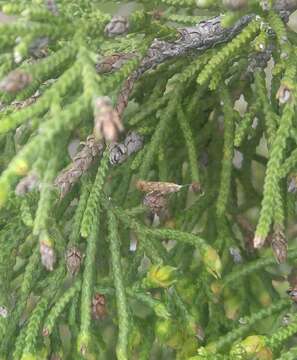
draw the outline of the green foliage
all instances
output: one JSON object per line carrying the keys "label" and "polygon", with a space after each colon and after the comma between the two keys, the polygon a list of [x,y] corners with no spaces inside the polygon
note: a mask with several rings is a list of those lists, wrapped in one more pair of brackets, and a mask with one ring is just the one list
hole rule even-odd
{"label": "green foliage", "polygon": [[78,279],[73,286],[68,289],[61,297],[52,308],[46,319],[44,324],[43,333],[46,336],[50,336],[53,331],[53,329],[58,318],[61,314],[64,309],[71,300],[73,299],[77,292],[79,292],[81,287],[81,283],[80,279]]}
{"label": "green foliage", "polygon": [[197,360],[296,359],[296,255],[297,128],[296,123],[296,34],[287,23],[289,13],[297,9],[295,1],[181,0],[141,0],[130,3],[127,16],[111,16],[126,11],[125,3],[87,0],[18,0],[10,2],[0,0],[1,15],[0,22],[0,360],[78,359],[103,360],[158,359]]}
{"label": "green foliage", "polygon": [[110,245],[111,263],[114,285],[115,289],[117,310],[119,332],[118,333],[118,341],[116,349],[116,355],[119,360],[128,360],[128,345],[129,323],[129,318],[126,295],[125,292],[125,286],[123,282],[123,274],[121,266],[120,245],[120,240],[118,236],[118,226],[115,215],[109,210],[108,217],[108,221],[109,239]]}
{"label": "green foliage", "polygon": [[87,202],[83,217],[82,218],[81,229],[80,231],[82,236],[86,238],[90,235],[97,219],[98,213],[98,209],[100,205],[100,198],[102,190],[104,185],[104,181],[108,170],[108,166],[109,154],[108,149],[106,149],[100,164],[98,168],[98,171],[92,188]]}
{"label": "green foliage", "polygon": [[258,32],[260,28],[261,24],[260,24],[259,20],[254,20],[233,40],[214,55],[198,76],[197,81],[201,85],[205,83],[213,76],[213,72],[222,67],[223,67],[224,63],[233,57],[237,55],[238,51],[241,51],[243,47],[245,47],[255,36]]}

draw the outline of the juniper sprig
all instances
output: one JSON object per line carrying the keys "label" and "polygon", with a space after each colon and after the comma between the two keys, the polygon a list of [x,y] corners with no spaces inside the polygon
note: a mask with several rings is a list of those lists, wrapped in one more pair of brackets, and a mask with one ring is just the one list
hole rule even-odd
{"label": "juniper sprig", "polygon": [[20,0],[0,2],[0,360],[71,359],[165,359],[190,360],[296,359],[296,312],[297,292],[296,269],[296,199],[297,183],[296,70],[297,40],[294,22],[297,0],[252,1],[240,0],[137,0],[127,5],[125,1],[63,0]]}

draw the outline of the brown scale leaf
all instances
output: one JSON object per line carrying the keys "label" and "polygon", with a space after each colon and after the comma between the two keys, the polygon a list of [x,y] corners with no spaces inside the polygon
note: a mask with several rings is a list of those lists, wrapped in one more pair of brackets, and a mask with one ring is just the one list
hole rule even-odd
{"label": "brown scale leaf", "polygon": [[165,210],[167,207],[167,200],[166,196],[158,191],[152,191],[145,195],[143,202],[143,204],[149,208],[153,214],[155,214],[160,215],[164,209]]}
{"label": "brown scale leaf", "polygon": [[117,101],[116,110],[120,118],[123,116],[124,111],[128,105],[129,97],[134,87],[135,82],[139,79],[139,75],[137,71],[133,73],[124,81],[124,82],[120,91],[118,95]]}
{"label": "brown scale leaf", "polygon": [[66,264],[67,269],[69,273],[73,276],[75,276],[79,271],[83,260],[83,256],[80,250],[80,249],[75,246],[71,246],[67,251],[65,256]]}
{"label": "brown scale leaf", "polygon": [[11,103],[12,107],[13,105],[15,109],[18,110],[23,108],[29,106],[35,102],[36,102],[37,98],[41,96],[40,91],[37,91],[37,92],[27,99],[20,101],[16,100]]}
{"label": "brown scale leaf", "polygon": [[242,215],[237,215],[236,218],[236,220],[241,229],[244,235],[244,241],[246,249],[249,252],[253,252],[254,250],[254,243],[253,245],[254,237],[254,228],[246,218]]}
{"label": "brown scale leaf", "polygon": [[192,182],[189,187],[189,190],[192,192],[196,193],[200,193],[202,190],[201,184],[199,182],[195,181],[196,182]]}
{"label": "brown scale leaf", "polygon": [[92,312],[93,318],[97,320],[101,320],[105,318],[107,316],[106,299],[104,295],[99,293],[96,293],[93,298],[92,301]]}
{"label": "brown scale leaf", "polygon": [[287,241],[284,233],[281,227],[275,226],[275,229],[271,239],[271,246],[276,259],[278,263],[283,263],[286,261],[288,248]]}

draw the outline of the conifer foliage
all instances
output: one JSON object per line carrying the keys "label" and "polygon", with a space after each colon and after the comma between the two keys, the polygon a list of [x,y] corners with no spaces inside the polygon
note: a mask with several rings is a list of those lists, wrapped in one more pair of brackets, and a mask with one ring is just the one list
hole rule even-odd
{"label": "conifer foliage", "polygon": [[115,3],[92,0],[26,0],[0,1],[1,12],[4,16],[0,23],[0,360],[75,359],[175,359],[184,360],[296,359],[297,312],[296,242],[297,140],[296,110],[297,106],[297,36],[288,23],[290,16],[297,8],[297,0],[138,0],[129,5],[128,15],[122,16],[123,1]]}

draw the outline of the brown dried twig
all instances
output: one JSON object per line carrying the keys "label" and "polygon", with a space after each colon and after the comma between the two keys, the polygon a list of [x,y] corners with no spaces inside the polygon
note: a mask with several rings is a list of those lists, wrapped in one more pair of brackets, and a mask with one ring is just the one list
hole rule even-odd
{"label": "brown dried twig", "polygon": [[[102,155],[104,147],[103,142],[96,142],[94,135],[89,135],[82,150],[77,153],[72,163],[59,174],[55,180],[55,184],[59,191],[61,199],[70,191],[73,186],[95,161],[98,158]],[[130,156],[141,149],[143,145],[143,137],[135,132],[130,132],[122,143],[110,145],[110,152],[109,157],[111,165],[115,165],[120,164],[127,160],[129,156]]]}
{"label": "brown dried twig", "polygon": [[166,211],[168,199],[167,196],[170,194],[178,192],[185,186],[183,185],[179,185],[174,183],[153,181],[138,180],[135,185],[138,190],[142,192],[147,193],[146,194],[143,200],[143,204],[150,209],[153,214],[160,216],[162,212]]}
{"label": "brown dried twig", "polygon": [[[118,97],[116,108],[121,118],[128,103],[129,96],[132,92],[135,82],[148,70],[153,68],[169,59],[183,56],[191,51],[195,51],[199,53],[216,46],[222,43],[227,42],[234,38],[251,20],[255,18],[256,14],[247,14],[240,18],[233,26],[226,28],[221,26],[222,17],[218,16],[201,22],[195,26],[191,27],[187,27],[179,29],[180,36],[178,40],[172,42],[155,39],[148,50],[147,54],[142,60],[138,69],[134,71],[124,83]],[[297,9],[297,2],[288,0],[277,0],[274,5],[274,9],[278,12],[285,22],[287,22],[291,13]]]}
{"label": "brown dried twig", "polygon": [[61,199],[70,191],[73,186],[80,178],[90,167],[94,163],[95,159],[101,155],[103,151],[103,143],[95,141],[94,135],[89,135],[87,138],[81,151],[78,152],[73,161],[72,164],[62,171],[55,180],[55,184],[58,188],[60,193]]}
{"label": "brown dried twig", "polygon": [[287,257],[288,247],[287,240],[284,233],[283,227],[278,225],[274,225],[274,231],[271,238],[271,246],[276,259],[278,263],[283,263],[286,261]]}
{"label": "brown dried twig", "polygon": [[136,56],[136,54],[132,53],[116,53],[109,56],[104,57],[103,59],[96,64],[96,68],[97,72],[102,74],[112,72],[118,70],[123,66],[126,61],[130,60]]}

